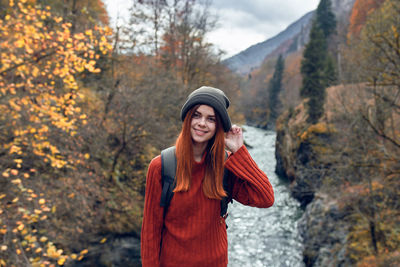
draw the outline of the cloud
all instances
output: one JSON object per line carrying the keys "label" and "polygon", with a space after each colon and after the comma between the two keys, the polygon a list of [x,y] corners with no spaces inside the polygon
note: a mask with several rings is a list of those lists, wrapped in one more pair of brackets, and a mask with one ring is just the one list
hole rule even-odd
{"label": "cloud", "polygon": [[320,0],[252,0],[245,1],[241,0],[213,0],[211,8],[211,12],[217,15],[218,19],[217,28],[208,35],[210,42],[214,44],[219,48],[227,52],[226,57],[233,55],[255,44],[266,40],[273,37],[308,12],[315,9]]}
{"label": "cloud", "polygon": [[[217,28],[208,34],[208,40],[218,48],[227,51],[225,57],[231,56],[255,44],[266,40],[273,37],[308,12],[316,8],[320,0],[212,0],[210,10],[211,14],[217,15],[218,19]],[[115,26],[117,14],[119,16],[119,24],[128,23],[128,10],[131,5],[131,1],[127,0],[104,0],[106,6],[111,18],[111,26]]]}

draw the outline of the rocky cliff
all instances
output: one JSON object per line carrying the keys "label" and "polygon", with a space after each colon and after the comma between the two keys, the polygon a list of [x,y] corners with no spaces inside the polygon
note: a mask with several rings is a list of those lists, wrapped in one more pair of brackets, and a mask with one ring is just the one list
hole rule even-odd
{"label": "rocky cliff", "polygon": [[276,171],[280,176],[285,177],[291,182],[291,191],[293,196],[299,200],[305,212],[300,220],[299,225],[304,244],[303,259],[307,266],[337,266],[348,263],[345,253],[344,243],[346,243],[347,227],[343,220],[345,213],[340,209],[336,200],[321,190],[325,180],[334,170],[330,162],[329,157],[333,151],[329,144],[334,143],[335,128],[324,121],[314,125],[306,124],[306,112],[302,103],[293,110],[287,112],[280,117],[277,123],[276,157],[277,161]]}

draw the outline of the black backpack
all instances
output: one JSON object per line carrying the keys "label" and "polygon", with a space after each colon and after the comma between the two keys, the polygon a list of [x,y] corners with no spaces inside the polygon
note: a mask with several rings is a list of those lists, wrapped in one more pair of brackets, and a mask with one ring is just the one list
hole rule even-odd
{"label": "black backpack", "polygon": [[[175,146],[173,146],[168,148],[161,151],[161,155],[162,167],[161,171],[162,179],[162,192],[161,197],[160,206],[164,207],[164,218],[174,193],[173,191],[175,187],[176,161]],[[232,187],[229,180],[229,172],[226,168],[224,169],[223,186],[224,190],[227,192],[227,196],[221,200],[221,217],[227,218],[227,214],[228,206],[229,202],[233,202],[232,199]],[[227,159],[227,152],[226,157]]]}

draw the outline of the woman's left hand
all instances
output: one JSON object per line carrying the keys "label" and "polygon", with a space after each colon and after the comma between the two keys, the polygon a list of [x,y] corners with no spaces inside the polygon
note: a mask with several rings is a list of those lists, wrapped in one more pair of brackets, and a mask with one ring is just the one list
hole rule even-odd
{"label": "woman's left hand", "polygon": [[228,149],[233,153],[234,153],[242,147],[244,143],[243,140],[243,135],[241,127],[237,126],[238,125],[233,125],[229,132],[226,133],[225,140],[225,144]]}

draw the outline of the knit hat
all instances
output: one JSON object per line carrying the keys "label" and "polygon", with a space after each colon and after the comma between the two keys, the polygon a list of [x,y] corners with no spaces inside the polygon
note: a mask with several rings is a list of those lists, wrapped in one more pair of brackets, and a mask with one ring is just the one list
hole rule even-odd
{"label": "knit hat", "polygon": [[207,86],[202,86],[191,93],[188,97],[185,103],[182,108],[181,113],[181,118],[183,122],[187,113],[194,105],[203,104],[211,106],[217,112],[221,119],[223,128],[226,133],[231,129],[231,122],[229,116],[227,112],[227,108],[229,107],[230,102],[229,100],[222,90],[215,88]]}

